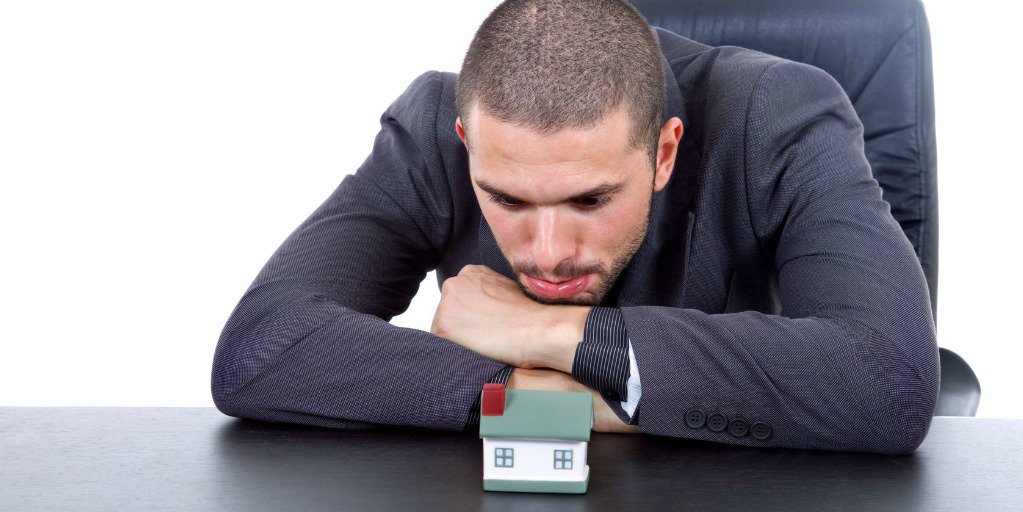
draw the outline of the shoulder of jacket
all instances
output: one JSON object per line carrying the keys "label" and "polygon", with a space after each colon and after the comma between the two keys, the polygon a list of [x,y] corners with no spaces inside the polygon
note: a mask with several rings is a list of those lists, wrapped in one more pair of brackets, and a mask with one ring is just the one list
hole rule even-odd
{"label": "shoulder of jacket", "polygon": [[738,46],[725,45],[716,47],[712,50],[713,56],[709,56],[707,65],[712,68],[701,74],[708,81],[705,85],[708,94],[735,97],[744,97],[751,102],[761,95],[796,93],[812,84],[812,88],[834,92],[842,89],[835,79],[824,70],[809,64]]}
{"label": "shoulder of jacket", "polygon": [[387,118],[393,119],[409,130],[420,136],[433,131],[431,128],[437,118],[438,104],[438,98],[441,86],[440,72],[431,70],[420,74],[414,78],[388,107],[382,119]]}

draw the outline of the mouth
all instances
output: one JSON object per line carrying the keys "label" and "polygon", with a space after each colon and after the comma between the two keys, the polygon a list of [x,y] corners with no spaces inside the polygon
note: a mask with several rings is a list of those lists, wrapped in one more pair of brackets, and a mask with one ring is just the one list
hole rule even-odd
{"label": "mouth", "polygon": [[554,282],[535,278],[525,274],[525,278],[530,289],[539,296],[552,299],[561,299],[573,297],[585,290],[591,278],[592,274],[588,274],[568,280],[559,282]]}

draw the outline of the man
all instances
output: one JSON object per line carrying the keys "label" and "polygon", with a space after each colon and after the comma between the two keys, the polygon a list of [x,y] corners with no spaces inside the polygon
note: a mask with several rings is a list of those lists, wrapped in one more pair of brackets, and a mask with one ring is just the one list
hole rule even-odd
{"label": "man", "polygon": [[[842,88],[821,69],[742,48],[707,46],[647,24],[635,8],[618,0],[510,0],[499,5],[479,27],[459,74],[431,71],[418,76],[384,113],[371,154],[280,246],[244,295],[221,334],[213,364],[212,389],[216,406],[227,415],[346,428],[394,425],[454,430],[475,428],[483,383],[501,381],[514,388],[578,390],[594,394],[596,431],[645,433],[744,445],[900,453],[913,452],[927,433],[938,393],[938,356],[927,288],[911,245],[890,213],[864,154],[861,123]],[[442,293],[430,332],[394,326],[387,321],[405,310],[427,272],[436,269]]]}

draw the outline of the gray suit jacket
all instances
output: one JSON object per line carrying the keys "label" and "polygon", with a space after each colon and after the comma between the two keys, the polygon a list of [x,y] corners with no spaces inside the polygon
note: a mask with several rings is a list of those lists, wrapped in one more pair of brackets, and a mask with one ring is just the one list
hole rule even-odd
{"label": "gray suit jacket", "polygon": [[[735,46],[709,47],[656,27],[667,78],[667,118],[678,116],[686,127],[670,183],[654,195],[647,237],[602,304],[620,309],[643,381],[638,424],[641,433],[745,445],[901,453],[914,451],[927,433],[937,398],[939,369],[935,332],[924,275],[907,238],[891,215],[864,154],[862,126],[840,84],[818,68]],[[223,329],[213,361],[212,388],[215,405],[233,416],[346,428],[392,425],[463,430],[483,384],[510,367],[427,332],[394,326],[387,321],[405,310],[427,272],[436,268],[438,284],[468,264],[484,264],[514,279],[481,213],[469,181],[467,153],[454,130],[456,73],[430,71],[418,76],[384,112],[371,154],[279,247],[242,297]]]}

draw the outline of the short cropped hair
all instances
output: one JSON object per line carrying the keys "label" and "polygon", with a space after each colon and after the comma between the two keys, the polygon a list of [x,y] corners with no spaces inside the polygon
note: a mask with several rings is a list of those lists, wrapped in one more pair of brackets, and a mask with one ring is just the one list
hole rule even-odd
{"label": "short cropped hair", "polygon": [[634,130],[628,142],[628,149],[648,149],[651,162],[656,163],[656,151],[665,112],[665,78],[660,48],[651,26],[636,8],[623,0],[505,0],[492,11],[478,29],[466,53],[457,83],[456,106],[470,147],[474,147],[468,137],[468,113],[475,102],[488,116],[547,135],[569,128],[590,129],[620,106],[627,107]]}

